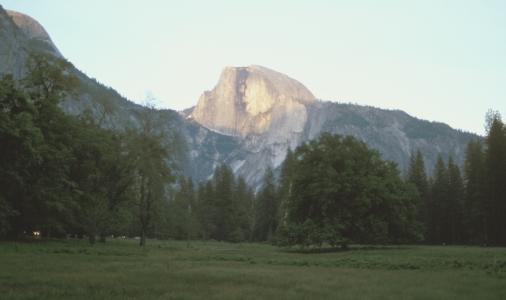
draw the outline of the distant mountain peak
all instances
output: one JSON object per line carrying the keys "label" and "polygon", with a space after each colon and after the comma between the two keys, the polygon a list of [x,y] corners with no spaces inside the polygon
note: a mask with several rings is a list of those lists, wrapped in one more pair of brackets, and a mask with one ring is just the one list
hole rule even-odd
{"label": "distant mountain peak", "polygon": [[281,120],[287,121],[290,114],[292,116],[289,127],[294,130],[302,130],[306,120],[305,105],[316,101],[314,95],[301,83],[279,72],[257,65],[252,65],[245,67],[225,67],[216,86],[211,90],[203,93],[191,115],[194,120],[208,128],[229,134],[240,136],[245,136],[249,134],[262,134],[269,130],[273,124],[283,127],[280,123]]}
{"label": "distant mountain peak", "polygon": [[59,57],[63,57],[58,49],[52,41],[49,35],[42,25],[37,21],[31,17],[25,14],[18,12],[10,10],[6,10],[6,12],[11,18],[17,27],[25,34],[28,39],[38,41],[46,45],[44,46],[49,47],[48,51],[49,49],[54,54]]}

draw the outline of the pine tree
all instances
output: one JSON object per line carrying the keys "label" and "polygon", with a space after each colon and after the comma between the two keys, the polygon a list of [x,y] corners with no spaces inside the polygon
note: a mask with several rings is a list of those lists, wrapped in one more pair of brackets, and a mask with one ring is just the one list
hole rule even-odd
{"label": "pine tree", "polygon": [[487,225],[487,236],[489,243],[499,245],[506,245],[506,153],[506,130],[499,113],[490,111],[487,116],[487,124],[488,134],[486,138],[487,149],[486,152],[487,188],[487,200],[486,207],[487,215],[486,219]]}
{"label": "pine tree", "polygon": [[464,185],[459,167],[454,163],[451,156],[448,161],[448,198],[447,203],[448,203],[446,216],[449,216],[450,229],[448,243],[452,244],[461,243],[463,242],[463,212],[464,190]]}
{"label": "pine tree", "polygon": [[171,219],[170,222],[172,224],[170,232],[170,236],[177,239],[184,239],[189,240],[196,237],[198,231],[198,221],[196,215],[196,197],[192,179],[190,178],[181,177],[179,180],[179,188],[169,206]]}
{"label": "pine tree", "polygon": [[431,188],[431,199],[429,209],[430,223],[429,221],[428,235],[430,243],[447,243],[449,238],[448,229],[450,225],[448,222],[449,219],[447,214],[449,207],[448,202],[449,184],[447,168],[441,156],[439,156],[435,167]]}
{"label": "pine tree", "polygon": [[267,168],[264,175],[262,187],[257,196],[255,212],[255,223],[254,236],[256,241],[265,241],[271,240],[276,230],[277,230],[278,222],[279,199],[277,194],[275,181],[273,172],[271,168]]}
{"label": "pine tree", "polygon": [[425,236],[429,220],[428,210],[429,204],[429,183],[426,172],[424,159],[422,153],[418,150],[416,154],[412,154],[410,160],[407,177],[407,181],[415,186],[418,192],[419,196],[419,203],[417,203],[417,218],[418,222],[424,226],[424,234]]}
{"label": "pine tree", "polygon": [[236,225],[234,216],[237,212],[238,203],[235,201],[233,193],[235,189],[235,179],[232,171],[227,165],[222,165],[216,169],[213,177],[215,197],[214,201],[216,216],[214,223],[216,227],[214,238],[218,240],[225,240],[223,241],[231,240],[233,231],[235,231]]}
{"label": "pine tree", "polygon": [[280,206],[278,216],[278,220],[281,225],[286,225],[286,221],[288,216],[288,203],[289,199],[292,195],[293,187],[293,178],[295,170],[294,170],[296,162],[295,157],[293,151],[289,148],[286,155],[285,159],[282,164],[281,169],[280,179],[279,186],[279,196]]}
{"label": "pine tree", "polygon": [[476,140],[474,141],[470,141],[466,150],[466,158],[464,167],[465,189],[464,222],[464,239],[469,243],[485,243],[486,239],[486,230],[485,221],[486,214],[485,205],[486,197],[485,188],[486,184],[485,175],[486,177],[485,169],[484,154],[480,140]]}
{"label": "pine tree", "polygon": [[215,204],[215,192],[214,187],[211,180],[206,182],[199,185],[197,196],[198,200],[197,211],[198,218],[200,226],[200,233],[201,237],[205,240],[215,237],[216,227],[215,223],[217,218],[217,210]]}
{"label": "pine tree", "polygon": [[236,213],[234,214],[236,219],[234,223],[236,224],[235,230],[232,234],[233,240],[240,241],[251,240],[253,219],[253,211],[254,195],[253,191],[247,184],[243,177],[238,177],[237,182],[234,193],[234,198],[236,199],[238,207]]}

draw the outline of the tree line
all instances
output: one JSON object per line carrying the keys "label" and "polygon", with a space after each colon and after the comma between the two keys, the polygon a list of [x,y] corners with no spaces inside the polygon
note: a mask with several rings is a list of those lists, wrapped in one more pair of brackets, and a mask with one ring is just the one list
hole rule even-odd
{"label": "tree line", "polygon": [[78,236],[87,236],[92,244],[98,236],[102,242],[110,234],[139,236],[141,245],[145,244],[146,236],[152,233],[153,226],[161,217],[156,213],[166,197],[166,186],[174,180],[172,169],[167,162],[171,149],[162,143],[162,133],[156,130],[154,123],[155,109],[148,109],[138,112],[138,125],[120,132],[102,128],[93,116],[93,112],[87,111],[80,118],[65,114],[59,106],[64,99],[71,96],[80,82],[72,75],[71,66],[68,62],[43,54],[32,54],[27,65],[27,75],[19,81],[8,75],[4,76],[0,82],[0,237],[19,238],[35,233],[45,237],[61,237],[71,234]]}
{"label": "tree line", "polygon": [[256,194],[239,178],[235,179],[231,170],[225,166],[219,167],[211,180],[195,188],[191,181],[182,180],[181,190],[176,195],[176,200],[170,210],[176,215],[172,220],[177,228],[175,238],[195,238],[234,241],[269,241],[282,245],[319,246],[326,245],[346,247],[350,243],[380,244],[399,243],[506,245],[506,127],[497,112],[490,112],[487,116],[487,136],[468,142],[464,165],[459,167],[450,155],[446,161],[440,156],[431,175],[427,174],[423,154],[419,151],[412,154],[407,174],[401,175],[396,164],[381,159],[380,154],[354,138],[328,134],[288,151],[277,177],[270,168],[266,172],[262,186]]}
{"label": "tree line", "polygon": [[506,245],[506,128],[499,114],[492,112],[487,115],[487,137],[469,142],[463,167],[459,167],[450,156],[446,161],[440,156],[431,176],[427,174],[423,154],[419,151],[412,155],[407,175],[403,176],[395,163],[383,160],[379,153],[353,137],[325,134],[288,152],[285,160],[277,172],[267,168],[261,186],[256,192],[227,166],[218,166],[209,180],[197,184],[190,178],[176,178],[176,169],[170,160],[178,140],[167,141],[154,108],[146,108],[136,112],[137,121],[135,126],[121,130],[104,129],[90,110],[78,117],[65,114],[59,106],[64,99],[71,96],[79,82],[71,75],[69,62],[39,54],[31,56],[26,77],[20,81],[5,75],[0,81],[0,238],[18,238],[37,232],[46,237],[87,236],[92,244],[111,235],[138,236],[142,246],[148,237],[182,239],[211,239],[236,242],[247,241],[269,241],[280,245],[321,246],[325,245],[345,247],[351,243],[377,244],[402,243]]}
{"label": "tree line", "polygon": [[492,245],[506,245],[506,128],[499,113],[491,111],[487,115],[486,120],[487,136],[483,139],[477,139],[469,142],[466,149],[465,161],[462,168],[455,164],[450,156],[446,162],[440,157],[437,162],[432,177],[427,175],[422,153],[418,152],[412,156],[406,180],[416,186],[420,199],[418,221],[423,224],[424,241],[433,244],[469,244]]}

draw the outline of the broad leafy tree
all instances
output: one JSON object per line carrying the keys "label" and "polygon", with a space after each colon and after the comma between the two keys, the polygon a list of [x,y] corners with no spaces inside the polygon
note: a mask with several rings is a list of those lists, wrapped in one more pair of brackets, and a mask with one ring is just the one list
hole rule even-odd
{"label": "broad leafy tree", "polygon": [[417,194],[413,187],[404,183],[400,176],[395,164],[382,160],[378,152],[371,150],[363,143],[351,137],[342,137],[335,135],[323,134],[320,138],[299,147],[295,150],[295,164],[293,178],[293,190],[286,204],[287,214],[286,223],[281,231],[284,242],[288,244],[319,245],[326,243],[334,246],[345,245],[350,242],[369,243],[378,243],[406,241],[415,239],[419,232],[419,227],[416,221],[416,200]]}

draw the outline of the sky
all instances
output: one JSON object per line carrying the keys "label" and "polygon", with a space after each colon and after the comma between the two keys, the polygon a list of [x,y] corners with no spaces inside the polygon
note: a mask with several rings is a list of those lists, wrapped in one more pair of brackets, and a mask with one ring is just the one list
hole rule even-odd
{"label": "sky", "polygon": [[200,1],[144,0],[0,0],[2,7],[29,14],[43,25],[63,55],[78,68],[133,101],[140,103],[154,97],[159,107],[181,110],[195,105],[202,91],[213,89],[224,66],[260,65],[282,72],[304,84],[319,99],[403,110],[418,118],[447,123],[452,127],[480,134],[484,133],[484,115],[490,109],[498,110],[506,118],[506,1],[496,0],[453,1],[449,0],[398,1],[280,0],[276,1],[258,0],[253,1],[229,0]]}

